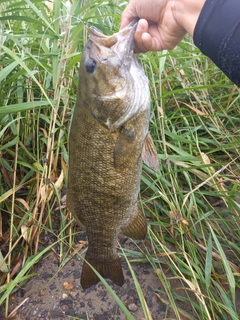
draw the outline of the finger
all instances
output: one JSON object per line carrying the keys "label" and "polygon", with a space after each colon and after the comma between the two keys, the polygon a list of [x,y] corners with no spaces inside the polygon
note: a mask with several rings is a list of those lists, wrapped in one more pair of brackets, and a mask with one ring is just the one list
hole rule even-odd
{"label": "finger", "polygon": [[132,17],[122,16],[121,22],[120,29],[122,29],[130,23],[134,17]]}
{"label": "finger", "polygon": [[128,25],[134,18],[138,17],[137,13],[134,7],[131,2],[129,4],[123,12],[122,14],[121,21],[120,29],[121,29]]}
{"label": "finger", "polygon": [[146,20],[142,19],[140,19],[138,23],[134,38],[135,42],[135,51],[138,52],[146,52],[146,48],[143,47],[142,38],[143,33],[148,32],[148,22]]}
{"label": "finger", "polygon": [[141,41],[139,41],[136,43],[135,44],[135,53],[144,53],[148,51],[160,51],[164,49],[168,49],[166,46],[162,45],[161,40],[157,37],[153,36],[147,32],[144,32],[141,37]]}
{"label": "finger", "polygon": [[160,51],[164,49],[167,49],[164,45],[162,41],[161,33],[158,25],[156,24],[151,24],[148,29],[148,32],[145,32],[142,36],[142,43],[145,48],[149,51]]}
{"label": "finger", "polygon": [[150,51],[157,51],[155,50],[154,49],[154,38],[148,33],[144,33],[142,36],[142,44],[145,49],[145,50]]}
{"label": "finger", "polygon": [[135,42],[135,52],[138,53],[143,53],[148,51],[148,48],[145,47],[142,39],[143,35],[144,34],[148,32],[148,22],[144,19],[140,19],[138,23],[138,25],[135,34],[134,38]]}

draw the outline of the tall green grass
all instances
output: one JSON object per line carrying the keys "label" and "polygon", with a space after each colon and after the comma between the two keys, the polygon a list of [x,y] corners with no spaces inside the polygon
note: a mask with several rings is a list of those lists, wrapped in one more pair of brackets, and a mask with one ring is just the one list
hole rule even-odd
{"label": "tall green grass", "polygon": [[[157,175],[144,165],[140,196],[142,206],[149,221],[148,238],[152,247],[142,252],[142,259],[149,261],[164,290],[155,294],[172,309],[177,319],[184,317],[191,319],[239,319],[239,313],[236,309],[236,290],[240,285],[240,279],[239,184],[240,109],[239,90],[223,75],[221,71],[195,48],[190,39],[186,38],[175,50],[138,56],[149,78],[152,106],[150,129],[159,155],[160,167]],[[31,268],[51,246],[39,253],[39,235],[44,230],[53,233],[51,213],[57,205],[61,212],[61,231],[57,236],[60,247],[60,260],[63,255],[63,247],[74,247],[72,217],[62,200],[62,189],[67,185],[68,133],[75,102],[79,63],[83,46],[88,32],[83,23],[94,25],[108,35],[118,30],[121,12],[126,5],[127,1],[60,1],[46,2],[25,0],[25,1],[0,1],[0,154],[0,249],[0,303],[5,304],[6,316],[9,308],[9,294],[31,277]],[[132,273],[146,319],[151,317],[137,280]],[[134,255],[126,255],[123,248],[123,253],[131,266]],[[188,311],[179,308],[179,301],[186,303]],[[179,280],[179,288],[172,284]]]}

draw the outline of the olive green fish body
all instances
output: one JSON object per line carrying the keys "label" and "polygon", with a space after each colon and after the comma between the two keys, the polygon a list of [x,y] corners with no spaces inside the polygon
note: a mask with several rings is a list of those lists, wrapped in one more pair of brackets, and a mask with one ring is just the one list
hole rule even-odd
{"label": "olive green fish body", "polygon": [[[116,245],[119,232],[122,231],[127,235],[137,239],[144,239],[147,228],[146,221],[138,207],[138,195],[140,183],[142,164],[142,153],[148,132],[150,108],[148,82],[133,53],[133,25],[121,32],[108,38],[94,29],[85,47],[80,67],[77,99],[73,117],[69,140],[69,182],[67,199],[68,205],[77,222],[85,225],[89,246],[85,258],[103,277],[109,278],[118,285],[122,285],[124,281],[120,261],[116,249]],[[81,283],[84,289],[100,281],[88,264],[84,263],[82,272]],[[123,55],[127,60],[123,59]]]}

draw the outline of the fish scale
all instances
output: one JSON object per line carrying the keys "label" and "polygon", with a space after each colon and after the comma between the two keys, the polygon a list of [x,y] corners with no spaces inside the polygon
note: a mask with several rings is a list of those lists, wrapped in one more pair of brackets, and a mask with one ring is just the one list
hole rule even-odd
{"label": "fish scale", "polygon": [[[69,169],[67,203],[77,222],[86,228],[88,240],[88,248],[83,266],[81,278],[81,284],[84,289],[100,281],[88,263],[92,265],[103,277],[111,279],[116,285],[122,285],[124,281],[120,259],[117,253],[116,245],[119,232],[136,239],[144,239],[147,229],[147,223],[138,205],[138,196],[142,167],[142,159],[148,164],[155,163],[152,167],[155,171],[158,165],[157,155],[148,131],[150,112],[150,102],[148,81],[134,54],[134,33],[136,29],[136,22],[132,22],[129,26],[112,36],[105,36],[96,29],[92,29],[82,55],[79,73],[79,81],[76,104],[73,116],[69,139]],[[117,82],[121,86],[116,86]]]}

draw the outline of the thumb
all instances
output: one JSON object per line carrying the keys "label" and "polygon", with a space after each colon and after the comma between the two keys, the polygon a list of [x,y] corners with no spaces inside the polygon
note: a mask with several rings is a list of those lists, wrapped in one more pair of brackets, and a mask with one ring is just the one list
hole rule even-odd
{"label": "thumb", "polygon": [[121,29],[128,25],[133,19],[138,17],[136,10],[131,6],[131,1],[127,8],[123,11],[121,19],[121,23],[120,28]]}

